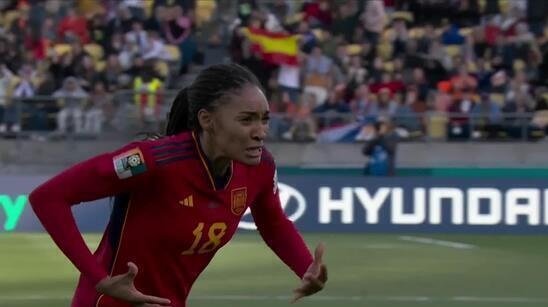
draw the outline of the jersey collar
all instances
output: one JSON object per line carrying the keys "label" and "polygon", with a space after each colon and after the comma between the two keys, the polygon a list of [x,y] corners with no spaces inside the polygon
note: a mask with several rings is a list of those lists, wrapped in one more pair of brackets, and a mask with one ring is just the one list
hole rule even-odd
{"label": "jersey collar", "polygon": [[[215,178],[212,171],[212,166],[209,160],[206,156],[201,147],[199,140],[194,131],[192,133],[192,137],[195,143],[196,148],[203,166],[207,174],[211,186],[214,191],[227,189],[233,176],[234,168],[233,161],[230,162],[228,177],[225,182],[224,178]],[[220,184],[216,184],[217,181]],[[224,183],[224,185],[221,184]]]}

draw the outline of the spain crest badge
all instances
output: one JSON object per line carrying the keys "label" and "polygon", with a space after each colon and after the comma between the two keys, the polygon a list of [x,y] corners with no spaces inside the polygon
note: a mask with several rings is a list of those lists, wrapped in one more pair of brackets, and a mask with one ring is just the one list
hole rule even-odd
{"label": "spain crest badge", "polygon": [[231,192],[231,209],[232,213],[236,215],[240,215],[243,214],[246,208],[247,193],[247,189],[246,187],[242,187],[242,188],[233,189]]}

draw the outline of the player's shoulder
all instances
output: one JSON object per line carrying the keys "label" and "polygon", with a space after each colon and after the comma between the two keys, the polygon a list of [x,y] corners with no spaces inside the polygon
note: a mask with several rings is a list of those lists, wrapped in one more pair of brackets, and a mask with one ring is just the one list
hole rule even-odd
{"label": "player's shoulder", "polygon": [[144,154],[146,159],[158,166],[166,165],[186,160],[190,160],[198,157],[194,140],[191,132],[184,132],[179,134],[170,136],[166,136],[153,139],[149,139],[134,143],[134,146],[139,148]]}

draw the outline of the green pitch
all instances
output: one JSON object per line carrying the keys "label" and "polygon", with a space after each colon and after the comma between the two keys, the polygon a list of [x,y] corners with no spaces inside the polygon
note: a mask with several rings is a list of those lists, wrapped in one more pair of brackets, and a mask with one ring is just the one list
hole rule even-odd
{"label": "green pitch", "polygon": [[[323,307],[331,306],[344,307],[372,306],[389,307],[448,306],[512,306],[548,306],[548,236],[417,235],[413,236],[365,234],[361,235],[335,234],[306,235],[307,242],[313,247],[321,240],[327,243],[325,258],[329,271],[329,284],[321,294],[304,300],[296,306]],[[273,255],[256,234],[237,234],[234,240],[220,252],[194,288],[189,303],[189,307],[257,307],[289,306],[288,302],[291,291],[299,283],[293,274]],[[13,307],[26,307],[35,306],[50,307],[67,306],[75,284],[77,272],[44,234],[1,234],[0,239],[0,306]],[[90,234],[87,238],[90,246],[96,246],[100,237]]]}

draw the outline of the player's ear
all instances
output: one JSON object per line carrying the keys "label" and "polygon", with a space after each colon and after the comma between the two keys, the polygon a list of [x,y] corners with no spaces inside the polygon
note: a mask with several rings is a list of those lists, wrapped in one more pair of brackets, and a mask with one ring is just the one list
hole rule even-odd
{"label": "player's ear", "polygon": [[210,112],[204,109],[200,109],[198,112],[197,117],[200,127],[205,131],[211,131],[213,128],[213,114]]}

